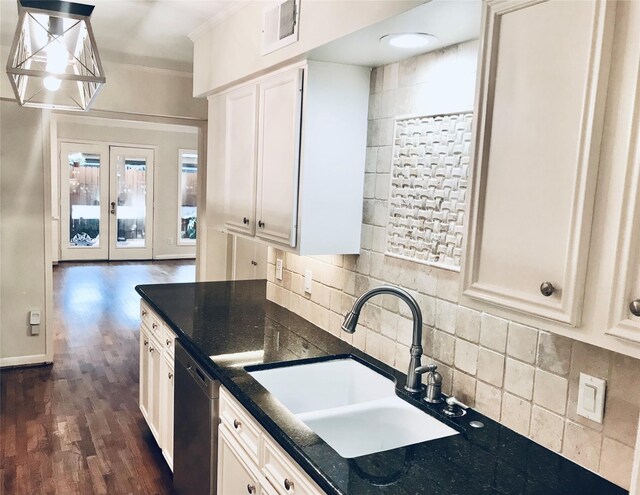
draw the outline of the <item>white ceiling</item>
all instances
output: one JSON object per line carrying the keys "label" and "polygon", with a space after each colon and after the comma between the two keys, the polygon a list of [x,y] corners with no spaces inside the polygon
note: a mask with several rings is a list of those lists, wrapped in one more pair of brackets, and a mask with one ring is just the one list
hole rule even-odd
{"label": "white ceiling", "polygon": [[[103,60],[183,71],[192,71],[193,45],[187,35],[238,0],[80,0],[75,2],[95,5],[91,20],[100,54]],[[0,0],[0,45],[9,46],[13,39],[17,21],[17,0]]]}
{"label": "white ceiling", "polygon": [[[394,62],[416,55],[437,50],[447,46],[478,38],[480,30],[482,4],[481,0],[432,0],[410,10],[334,41],[312,51],[310,57],[316,60],[376,67]],[[437,41],[425,48],[411,50],[396,48],[380,42],[380,38],[386,34],[420,32],[431,34],[437,37]]]}

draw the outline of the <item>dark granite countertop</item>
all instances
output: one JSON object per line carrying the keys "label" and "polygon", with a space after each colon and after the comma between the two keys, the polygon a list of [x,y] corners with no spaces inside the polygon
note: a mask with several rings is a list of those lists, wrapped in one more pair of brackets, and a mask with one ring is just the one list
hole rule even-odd
{"label": "dark granite countertop", "polygon": [[[328,494],[477,495],[491,494],[562,495],[622,495],[626,491],[574,463],[472,410],[465,416],[454,421],[462,434],[352,459],[342,458],[282,405],[241,367],[234,367],[229,355],[253,351],[263,351],[263,364],[325,358],[336,355],[353,355],[396,379],[398,395],[451,425],[440,413],[443,405],[431,406],[413,399],[402,390],[406,376],[376,360],[291,312],[265,299],[265,280],[254,281],[145,285],[136,286],[137,291],[177,334],[181,344],[241,403],[320,486]],[[485,427],[477,430],[468,425],[473,419],[483,422]]]}

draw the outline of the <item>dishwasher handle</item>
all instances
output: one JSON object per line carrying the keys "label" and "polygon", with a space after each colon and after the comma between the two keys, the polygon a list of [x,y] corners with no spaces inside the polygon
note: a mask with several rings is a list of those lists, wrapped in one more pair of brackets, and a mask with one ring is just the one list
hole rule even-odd
{"label": "dishwasher handle", "polygon": [[179,342],[176,342],[176,352],[175,350],[176,363],[182,366],[191,376],[198,385],[207,395],[210,399],[217,398],[218,394],[218,390],[217,381],[207,373],[196,363],[194,359],[184,348]]}

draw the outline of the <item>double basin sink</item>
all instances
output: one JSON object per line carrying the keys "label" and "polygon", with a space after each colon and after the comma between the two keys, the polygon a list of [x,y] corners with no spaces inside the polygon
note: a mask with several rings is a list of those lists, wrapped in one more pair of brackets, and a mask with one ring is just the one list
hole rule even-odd
{"label": "double basin sink", "polygon": [[395,382],[352,358],[340,358],[316,363],[281,366],[248,371],[250,375],[272,394],[293,414],[344,458],[352,458],[459,434],[457,431],[398,397],[395,393]]}

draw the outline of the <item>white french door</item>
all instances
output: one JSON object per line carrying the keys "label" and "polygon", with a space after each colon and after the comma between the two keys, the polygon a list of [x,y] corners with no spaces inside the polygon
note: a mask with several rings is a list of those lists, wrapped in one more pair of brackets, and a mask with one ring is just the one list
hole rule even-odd
{"label": "white french door", "polygon": [[153,219],[153,176],[154,154],[153,149],[109,146],[104,144],[60,143],[61,241],[60,260],[108,260],[152,259]]}

